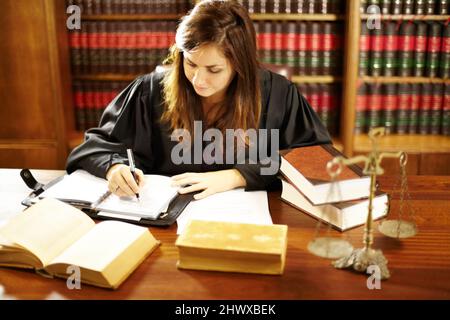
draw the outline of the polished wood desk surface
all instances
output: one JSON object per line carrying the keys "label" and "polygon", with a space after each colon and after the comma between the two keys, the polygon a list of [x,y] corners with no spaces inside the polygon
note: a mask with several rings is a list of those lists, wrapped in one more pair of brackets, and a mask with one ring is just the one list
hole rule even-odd
{"label": "polished wood desk surface", "polygon": [[[65,280],[44,278],[32,272],[0,268],[0,282],[6,294],[21,299],[44,299],[53,293],[68,299],[450,299],[450,177],[430,176],[410,176],[409,180],[411,204],[415,210],[419,233],[414,237],[403,240],[392,239],[384,236],[377,231],[374,232],[374,248],[382,249],[389,262],[391,279],[381,282],[381,289],[368,290],[367,285],[368,275],[334,269],[328,260],[314,256],[307,251],[307,245],[314,235],[317,221],[281,201],[279,192],[269,192],[270,209],[274,223],[288,225],[288,248],[284,275],[276,276],[198,271],[183,271],[176,268],[178,252],[174,244],[176,237],[176,224],[167,229],[150,228],[153,235],[163,243],[122,285],[118,290],[113,291],[82,284],[80,290],[68,290]],[[0,202],[0,217],[13,214],[12,210],[20,210],[17,200],[23,198],[29,191],[21,181],[18,170],[5,169],[0,171]],[[355,247],[362,247],[363,226],[343,233],[332,230],[333,235],[348,238]],[[64,173],[63,171],[36,171],[32,171],[42,183]],[[396,177],[380,177],[381,188],[386,191],[391,191],[397,181]],[[391,204],[391,214],[398,212],[400,198],[394,195]]]}

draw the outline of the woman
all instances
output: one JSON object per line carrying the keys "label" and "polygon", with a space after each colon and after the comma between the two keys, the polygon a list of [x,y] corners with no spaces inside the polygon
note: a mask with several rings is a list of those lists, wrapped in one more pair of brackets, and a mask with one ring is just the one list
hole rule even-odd
{"label": "woman", "polygon": [[[268,143],[283,148],[329,143],[329,135],[317,116],[304,98],[299,94],[295,85],[283,77],[267,70],[259,69],[256,57],[256,42],[253,24],[244,8],[235,1],[201,1],[181,22],[176,32],[176,43],[171,52],[171,68],[165,72],[155,72],[139,77],[114,99],[106,109],[98,127],[87,130],[84,143],[71,152],[67,165],[68,173],[81,168],[109,181],[109,189],[120,196],[137,194],[143,182],[143,173],[171,175],[174,185],[182,186],[179,193],[196,192],[195,199],[200,199],[212,194],[240,187],[250,190],[266,189],[276,181],[276,172],[261,175],[264,159],[246,159],[251,161],[229,163],[205,161],[191,163],[194,156],[183,162],[175,161],[173,150],[179,145],[180,141],[172,141],[171,134],[182,129],[198,140],[199,133],[195,126],[200,123],[203,128],[215,128],[223,132],[229,129],[242,129],[241,133],[251,129],[280,130],[276,142],[269,134]],[[130,172],[126,155],[126,148],[133,148],[136,167],[140,168],[136,184]],[[201,150],[188,139],[185,143],[190,146],[189,151],[203,151],[209,146],[202,140]],[[253,145],[246,134],[239,134],[247,150]],[[236,160],[236,149],[232,158]]]}

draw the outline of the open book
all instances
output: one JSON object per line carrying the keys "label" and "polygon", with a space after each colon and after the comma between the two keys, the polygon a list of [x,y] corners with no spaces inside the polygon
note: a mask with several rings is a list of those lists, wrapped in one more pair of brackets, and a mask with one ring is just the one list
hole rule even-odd
{"label": "open book", "polygon": [[328,162],[337,156],[343,155],[331,145],[319,145],[317,146],[301,147],[280,151],[281,157],[280,171],[285,178],[314,205],[339,202],[357,199],[366,198],[369,196],[370,181],[370,176],[363,176],[361,169],[355,165],[348,167],[344,166],[341,174],[337,177],[337,181],[333,184],[326,168]]}
{"label": "open book", "polygon": [[85,214],[72,206],[51,198],[45,198],[13,218],[4,226],[0,228],[0,265],[4,266],[36,269],[54,276],[66,278],[73,275],[67,271],[69,266],[76,266],[80,268],[81,282],[108,288],[117,288],[144,260],[159,244],[147,228],[116,221],[105,221],[97,224]]}
{"label": "open book", "polygon": [[83,170],[77,170],[71,174],[64,176],[62,180],[51,186],[38,196],[40,199],[49,197],[73,204],[76,204],[80,207],[84,207],[109,213],[135,216],[154,220],[158,218],[160,214],[166,211],[172,199],[176,197],[178,188],[171,186],[171,181],[170,177],[159,175],[145,175],[145,183],[143,187],[140,191],[140,200],[135,197],[119,197],[111,193],[108,189],[108,181],[97,177]]}

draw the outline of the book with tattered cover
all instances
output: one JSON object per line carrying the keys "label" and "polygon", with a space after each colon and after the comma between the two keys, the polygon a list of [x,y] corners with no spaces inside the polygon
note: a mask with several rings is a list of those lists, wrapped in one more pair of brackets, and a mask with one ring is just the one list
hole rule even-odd
{"label": "book with tattered cover", "polygon": [[270,274],[282,274],[284,270],[287,244],[287,225],[262,225],[211,221],[191,220],[183,233],[177,238],[176,245],[179,250],[179,259],[176,267],[185,269],[251,273]]}

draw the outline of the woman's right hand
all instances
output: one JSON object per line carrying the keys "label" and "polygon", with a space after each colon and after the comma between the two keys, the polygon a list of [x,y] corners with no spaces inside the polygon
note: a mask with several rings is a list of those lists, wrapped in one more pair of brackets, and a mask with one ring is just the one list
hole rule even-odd
{"label": "woman's right hand", "polygon": [[137,178],[137,183],[135,180],[130,170],[130,167],[124,164],[116,164],[110,167],[106,175],[106,179],[108,180],[108,188],[110,191],[118,196],[134,196],[138,193],[140,189],[144,184],[144,175],[141,169],[137,169],[135,170]]}

